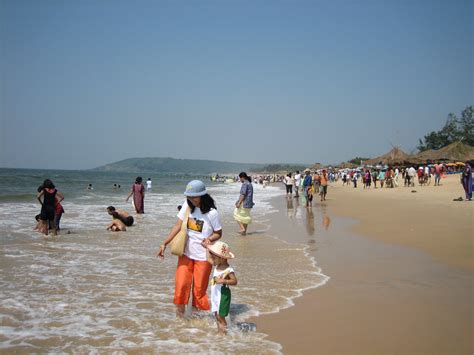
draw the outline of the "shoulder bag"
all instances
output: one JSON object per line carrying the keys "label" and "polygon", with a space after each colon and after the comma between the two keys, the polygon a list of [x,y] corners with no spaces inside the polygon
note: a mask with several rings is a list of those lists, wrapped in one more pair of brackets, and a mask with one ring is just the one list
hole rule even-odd
{"label": "shoulder bag", "polygon": [[189,210],[189,206],[186,206],[186,210],[185,217],[182,222],[181,228],[177,235],[176,235],[170,243],[171,244],[170,249],[172,254],[178,256],[183,256],[188,237],[187,232],[187,225],[190,211]]}

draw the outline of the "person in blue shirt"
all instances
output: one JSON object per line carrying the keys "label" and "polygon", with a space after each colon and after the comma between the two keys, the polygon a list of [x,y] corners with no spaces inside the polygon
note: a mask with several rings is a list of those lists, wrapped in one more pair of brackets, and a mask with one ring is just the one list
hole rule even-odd
{"label": "person in blue shirt", "polygon": [[238,223],[240,228],[239,233],[244,237],[247,233],[247,229],[252,220],[250,213],[254,205],[253,198],[253,187],[251,182],[251,178],[244,172],[240,172],[239,177],[242,185],[239,198],[235,205],[234,218]]}

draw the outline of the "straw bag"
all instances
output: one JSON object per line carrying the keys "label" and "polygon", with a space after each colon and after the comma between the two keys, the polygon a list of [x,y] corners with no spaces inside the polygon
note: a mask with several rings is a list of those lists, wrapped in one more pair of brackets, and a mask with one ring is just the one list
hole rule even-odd
{"label": "straw bag", "polygon": [[183,256],[188,237],[187,232],[187,226],[189,215],[189,208],[187,205],[186,210],[185,217],[182,222],[181,228],[177,235],[176,235],[170,243],[171,244],[170,249],[172,254],[178,256]]}

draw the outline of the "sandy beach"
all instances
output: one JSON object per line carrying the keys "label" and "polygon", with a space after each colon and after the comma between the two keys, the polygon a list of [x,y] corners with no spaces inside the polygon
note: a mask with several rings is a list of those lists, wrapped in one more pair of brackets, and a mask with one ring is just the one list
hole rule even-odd
{"label": "sandy beach", "polygon": [[418,186],[414,188],[376,189],[365,190],[361,187],[356,189],[338,182],[330,185],[326,203],[315,202],[312,211],[300,210],[302,219],[284,218],[287,210],[289,216],[295,204],[284,197],[274,199],[274,203],[280,211],[272,216],[271,230],[286,240],[307,243],[323,273],[331,278],[324,286],[304,292],[303,296],[295,300],[295,305],[277,313],[256,318],[259,331],[269,334],[269,339],[281,343],[286,354],[473,354],[473,316],[472,293],[474,264],[472,230],[474,205],[470,202],[454,202],[454,198],[464,196],[458,174],[442,179],[442,186]]}

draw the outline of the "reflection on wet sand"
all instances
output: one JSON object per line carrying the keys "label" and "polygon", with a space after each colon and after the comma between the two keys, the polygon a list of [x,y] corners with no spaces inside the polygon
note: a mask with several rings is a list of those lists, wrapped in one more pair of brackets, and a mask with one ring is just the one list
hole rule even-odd
{"label": "reflection on wet sand", "polygon": [[310,208],[306,208],[306,228],[307,234],[312,237],[315,233],[316,228],[314,218],[314,213],[320,214],[318,213],[321,213],[322,222],[322,226],[324,230],[328,230],[331,224],[331,219],[327,212],[327,210],[325,206],[321,206],[321,209],[317,209],[316,212],[312,212],[314,211]]}
{"label": "reflection on wet sand", "polygon": [[314,219],[314,215],[312,209],[308,208],[306,210],[306,230],[309,236],[313,236],[315,232]]}
{"label": "reflection on wet sand", "polygon": [[329,216],[323,214],[323,222],[322,222],[325,229],[326,230],[328,230],[331,223],[331,220]]}
{"label": "reflection on wet sand", "polygon": [[322,224],[326,231],[327,230],[328,230],[330,226],[331,222],[331,218],[329,216],[327,212],[327,208],[324,204],[322,207],[321,205],[322,219]]}
{"label": "reflection on wet sand", "polygon": [[287,215],[289,219],[293,219],[294,215],[294,210],[293,199],[292,197],[288,197],[286,198],[287,202]]}
{"label": "reflection on wet sand", "polygon": [[306,232],[308,236],[314,236],[316,231],[315,220],[315,213],[321,215],[321,225],[324,230],[328,230],[331,224],[331,219],[327,212],[327,208],[324,204],[318,205],[317,204],[315,212],[312,208],[305,208],[301,210],[302,214],[298,214],[298,208],[300,205],[300,203],[305,203],[304,197],[299,198],[288,196],[284,198],[286,199],[287,215],[288,219],[294,223],[300,221],[304,218],[305,220],[305,226]]}

